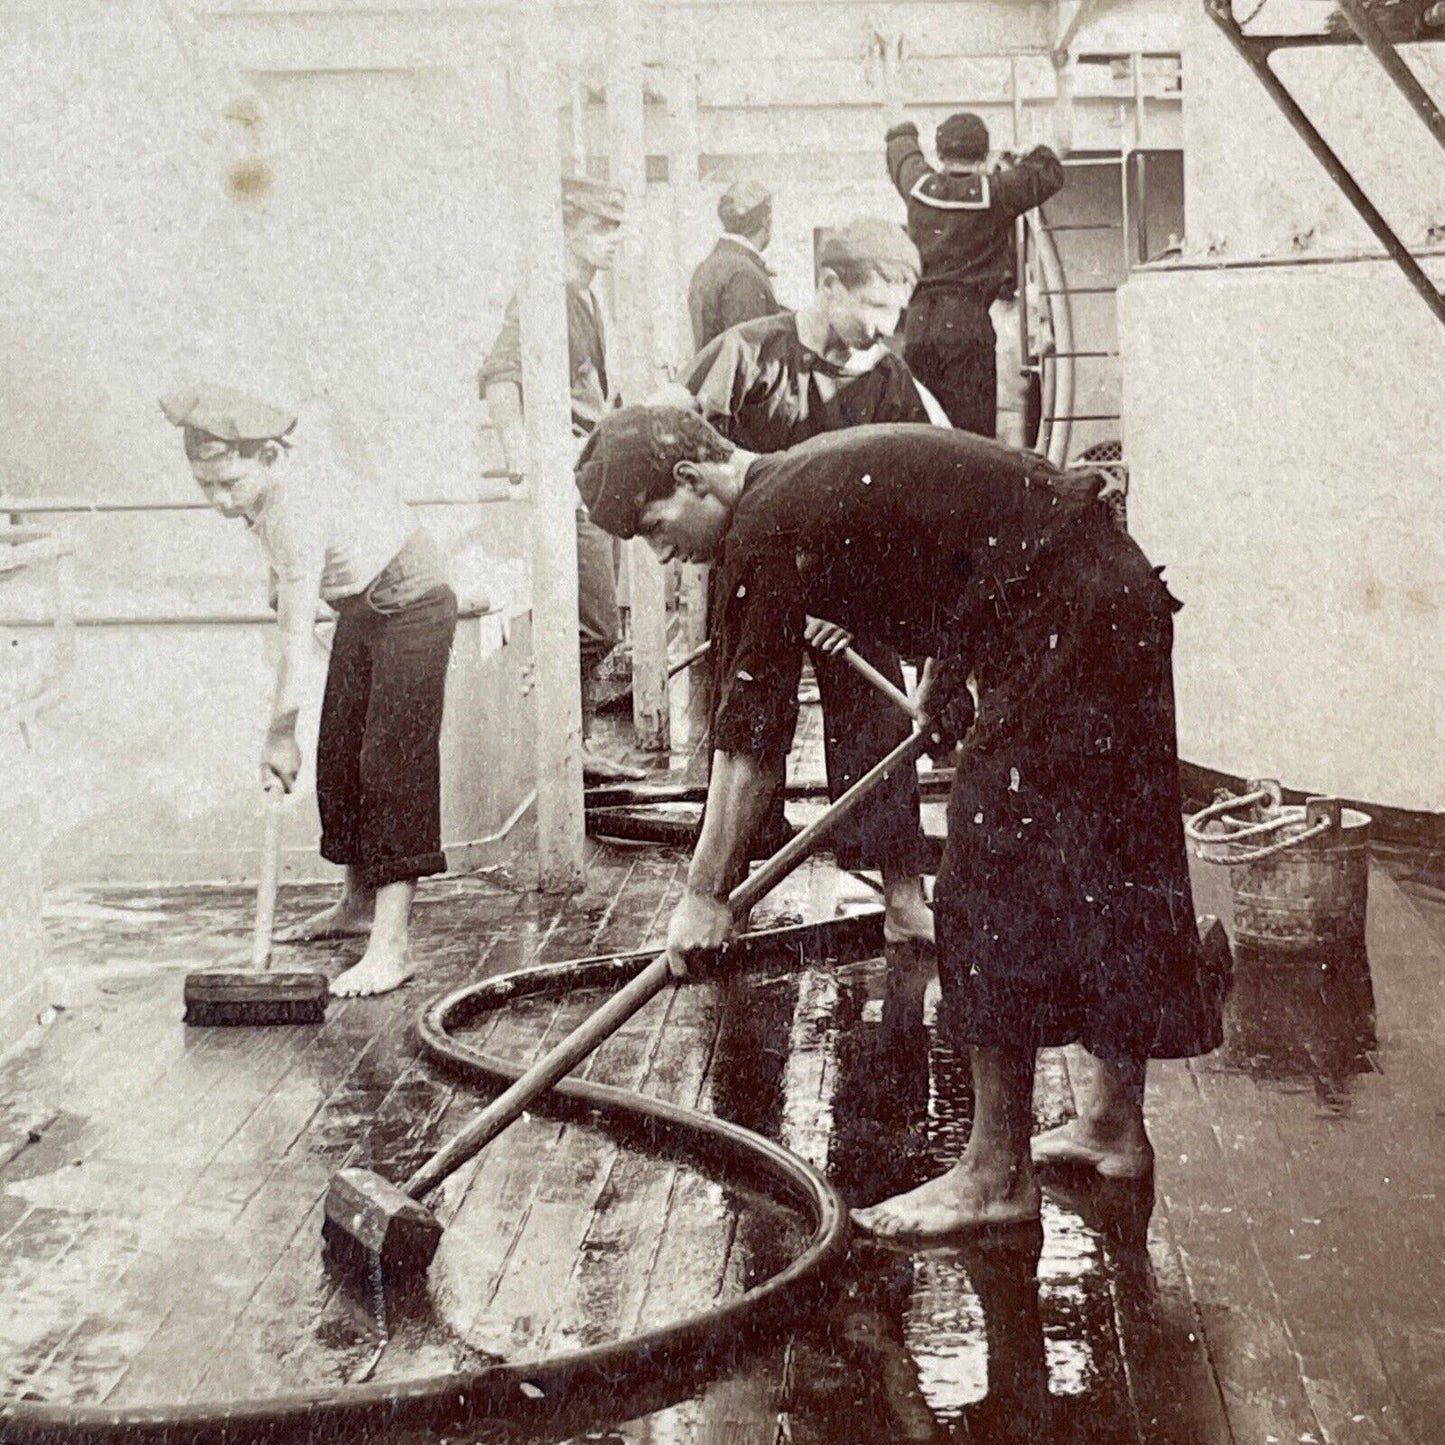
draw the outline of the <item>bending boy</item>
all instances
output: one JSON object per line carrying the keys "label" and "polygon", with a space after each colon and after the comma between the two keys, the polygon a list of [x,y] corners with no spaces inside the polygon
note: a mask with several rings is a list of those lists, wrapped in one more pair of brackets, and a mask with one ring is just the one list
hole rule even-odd
{"label": "bending boy", "polygon": [[273,571],[282,644],[260,774],[292,791],[302,762],[296,729],[318,595],[338,613],[320,721],[316,774],[322,830],[321,855],[346,869],[341,897],[331,908],[276,936],[279,943],[349,936],[369,937],[363,957],[330,985],[337,996],[378,994],[398,987],[415,971],[409,947],[409,920],[418,878],[447,870],[440,842],[440,738],[446,675],[458,607],[437,545],[393,492],[290,449],[295,415],[231,388],[200,385],[161,400],[166,418],[183,430],[186,458],[206,498],[225,518],[243,519],[259,540]]}
{"label": "bending boy", "polygon": [[659,556],[720,563],[722,613],[713,630],[720,663],[712,773],[703,827],[668,934],[675,970],[726,941],[732,927],[725,894],[784,765],[797,713],[796,691],[806,616],[827,616],[853,632],[940,660],[924,699],[947,733],[968,738],[949,803],[948,838],[934,898],[945,1024],[971,1056],[976,1106],[965,1156],[942,1177],[854,1216],[877,1234],[918,1237],[1038,1219],[1040,1202],[1029,1140],[1035,1051],[1080,1040],[1102,1067],[1068,1143],[1132,1165],[1148,1158],[1143,1109],[1146,1059],[1203,1053],[1220,1043],[1228,958],[1202,948],[1194,918],[1181,821],[1171,668],[1173,602],[1155,570],[1098,499],[1099,480],[1058,473],[1043,459],[958,431],[912,425],[860,426],[763,458],[738,450],[688,410],[633,407],[604,421],[581,456],[577,477],[595,521],[618,536],[644,535]]}

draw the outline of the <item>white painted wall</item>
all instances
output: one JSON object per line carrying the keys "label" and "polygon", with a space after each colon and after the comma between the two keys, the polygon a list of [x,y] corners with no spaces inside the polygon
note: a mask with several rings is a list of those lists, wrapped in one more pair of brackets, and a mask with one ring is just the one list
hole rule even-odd
{"label": "white painted wall", "polygon": [[[1185,75],[1189,98],[1185,113],[1189,253],[1231,257],[1317,255],[1380,248],[1250,70],[1198,4],[1184,5]],[[1438,145],[1375,60],[1359,46],[1278,53],[1274,68],[1370,197],[1409,246],[1425,245],[1429,227],[1445,227],[1445,170]],[[1400,46],[1401,53],[1435,97],[1445,97],[1445,44]],[[1277,2],[1268,8],[1254,28],[1270,23],[1285,31],[1319,27],[1321,6],[1309,3],[1294,11]]]}
{"label": "white painted wall", "polygon": [[[1235,775],[1275,775],[1291,786],[1421,810],[1444,810],[1445,664],[1439,645],[1445,547],[1445,333],[1392,263],[1344,258],[1380,250],[1248,69],[1196,4],[1184,8],[1187,238],[1183,262],[1135,272],[1120,296],[1126,450],[1131,464],[1130,524],[1187,605],[1176,622],[1181,753],[1192,761]],[[1422,248],[1428,226],[1445,219],[1445,164],[1425,129],[1367,54],[1353,48],[1280,56],[1276,65],[1407,241]],[[1442,93],[1445,55],[1438,45],[1408,51]],[[1318,7],[1290,16],[1277,6],[1260,23],[1319,22]],[[1425,263],[1440,283],[1445,264],[1437,253]]]}
{"label": "white painted wall", "polygon": [[1176,671],[1182,756],[1233,775],[1278,776],[1290,786],[1420,810],[1445,809],[1445,657],[1440,646],[1445,599],[1445,335],[1390,263],[1375,262],[1136,273],[1121,294],[1127,452],[1131,465],[1130,526],[1186,605],[1177,620]]}

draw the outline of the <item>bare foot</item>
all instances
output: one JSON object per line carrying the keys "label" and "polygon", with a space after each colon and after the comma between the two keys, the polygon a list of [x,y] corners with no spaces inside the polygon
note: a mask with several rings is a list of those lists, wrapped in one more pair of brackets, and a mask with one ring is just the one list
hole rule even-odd
{"label": "bare foot", "polygon": [[397,953],[373,946],[369,948],[359,961],[340,975],[330,984],[330,993],[337,997],[373,996],[394,990],[406,982],[415,971],[410,952]]}
{"label": "bare foot", "polygon": [[369,935],[372,921],[370,910],[361,910],[345,898],[301,922],[274,931],[273,942],[279,944],[292,944],[351,937],[365,937]]}
{"label": "bare foot", "polygon": [[881,1238],[910,1239],[938,1238],[973,1230],[1011,1226],[1038,1221],[1042,1197],[1033,1176],[987,1174],[960,1160],[952,1169],[912,1190],[865,1209],[850,1211],[855,1225]]}
{"label": "bare foot", "polygon": [[645,770],[622,762],[595,750],[588,744],[584,743],[582,751],[584,780],[584,785],[593,785],[644,780],[648,776]]}
{"label": "bare foot", "polygon": [[884,897],[885,901],[884,932],[885,942],[890,944],[919,943],[931,945],[935,943],[934,915],[925,897],[921,879],[915,877],[907,880],[885,879]]}
{"label": "bare foot", "polygon": [[1119,1137],[1107,1137],[1093,1131],[1084,1121],[1076,1119],[1035,1136],[1031,1139],[1031,1155],[1036,1165],[1081,1165],[1091,1167],[1102,1177],[1117,1179],[1140,1179],[1148,1176],[1153,1167],[1154,1155],[1149,1139],[1141,1132]]}

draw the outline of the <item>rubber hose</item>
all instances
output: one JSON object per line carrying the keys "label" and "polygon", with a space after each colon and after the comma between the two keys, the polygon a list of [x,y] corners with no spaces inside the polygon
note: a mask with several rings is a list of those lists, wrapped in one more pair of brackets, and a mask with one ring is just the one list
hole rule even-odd
{"label": "rubber hose", "polygon": [[[568,1078],[538,1103],[538,1109],[599,1117],[652,1150],[746,1182],[803,1214],[810,1232],[805,1247],[790,1265],[724,1306],[602,1346],[408,1381],[338,1386],[266,1397],[114,1408],[21,1401],[0,1405],[0,1440],[11,1445],[320,1445],[403,1430],[452,1431],[502,1424],[536,1430],[565,1430],[568,1419],[614,1415],[622,1381],[638,1405],[664,1386],[672,1399],[761,1333],[810,1313],[828,1295],[828,1277],[845,1253],[849,1222],[841,1199],[823,1175],[785,1148],[727,1120],[621,1089]],[[517,997],[569,988],[621,985],[656,957],[648,952],[595,957],[536,967],[466,986],[425,1007],[416,1021],[423,1054],[471,1084],[508,1085],[524,1071],[459,1042],[449,1030]],[[744,939],[733,960],[736,968],[788,965],[823,956],[868,957],[882,949],[881,909],[852,917],[767,931]]]}

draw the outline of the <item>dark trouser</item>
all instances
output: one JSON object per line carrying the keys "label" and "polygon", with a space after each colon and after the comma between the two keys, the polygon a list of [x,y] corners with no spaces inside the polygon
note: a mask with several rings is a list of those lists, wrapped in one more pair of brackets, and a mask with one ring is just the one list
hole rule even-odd
{"label": "dark trouser", "polygon": [[1085,530],[1068,540],[1025,587],[1014,588],[1013,627],[984,641],[977,655],[980,735],[960,763],[948,812],[948,838],[934,896],[945,1016],[958,1046],[1029,1049],[1080,1041],[1094,1056],[1115,1062],[1196,1055],[1219,1046],[1227,978],[1216,974],[1198,939],[1182,827],[1171,664],[1172,600],[1136,545],[1111,526],[1101,506]]}
{"label": "dark trouser", "polygon": [[449,586],[438,586],[394,611],[379,612],[366,593],[340,602],[321,715],[317,765],[317,792],[322,825],[322,857],[352,869],[357,883],[369,890],[447,870],[441,846],[439,747],[449,655],[457,617],[457,599]]}
{"label": "dark trouser", "polygon": [[621,639],[621,624],[616,592],[616,540],[592,522],[583,509],[576,513],[576,533],[579,599],[579,644],[585,734],[593,707],[592,696],[597,668]]}
{"label": "dark trouser", "polygon": [[[843,658],[826,655],[814,649],[810,653],[819,688],[825,740],[825,758],[829,796],[834,800],[911,733],[911,720],[855,672]],[[876,868],[902,876],[922,873],[927,854],[921,826],[917,773],[912,767],[900,770],[834,832],[830,846],[840,866],[849,869]],[[900,688],[905,682],[897,654],[886,646],[857,640],[853,648]]]}
{"label": "dark trouser", "polygon": [[[842,659],[811,648],[809,654],[818,682],[824,732],[827,785],[830,798],[835,800],[908,735],[912,723]],[[911,767],[894,775],[833,832],[828,844],[841,868],[879,869],[897,877],[923,873],[928,854],[921,826],[917,773]],[[784,843],[788,835],[781,794],[759,827],[754,848],[755,856],[768,856]],[[855,641],[854,649],[901,689],[905,682],[897,653],[877,643]]]}
{"label": "dark trouser", "polygon": [[939,289],[916,294],[909,306],[905,327],[904,359],[914,376],[933,393],[955,427],[990,438],[997,434],[997,338],[986,300],[972,293]]}

